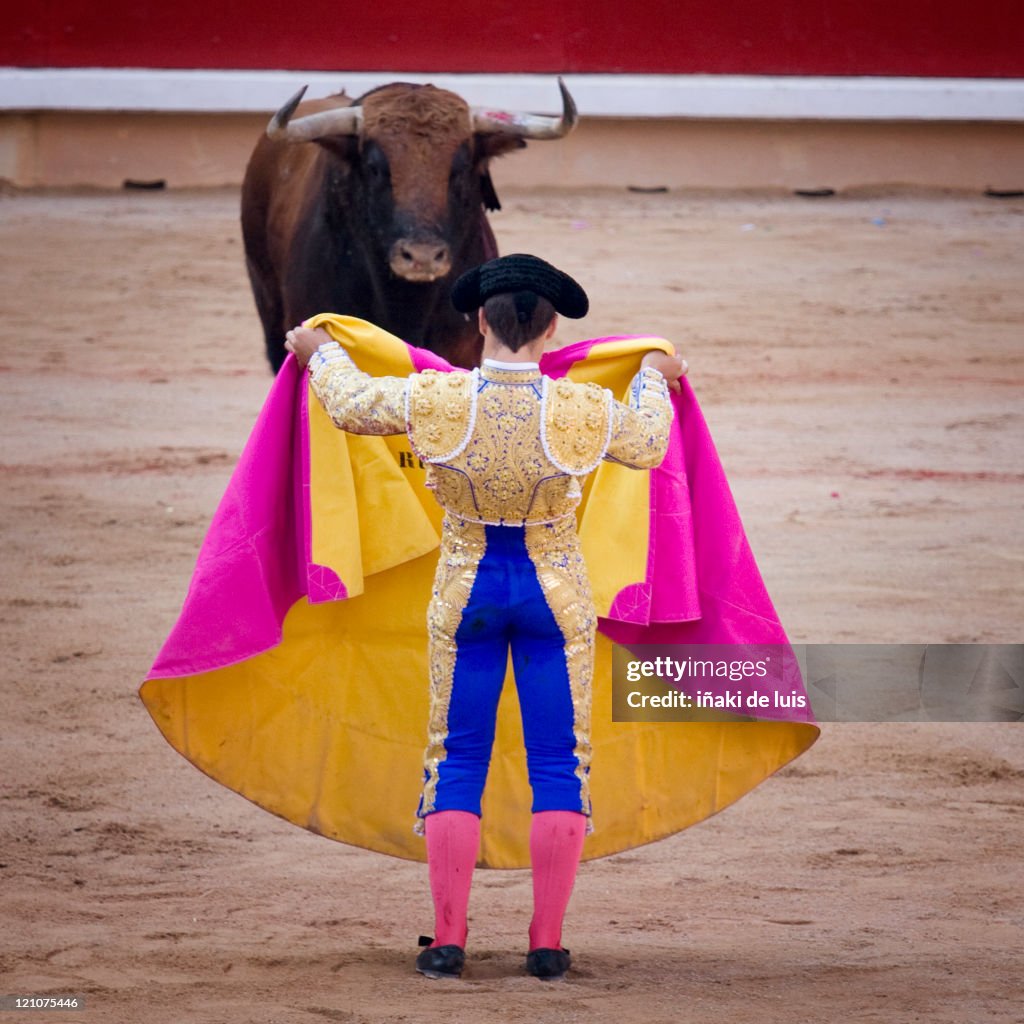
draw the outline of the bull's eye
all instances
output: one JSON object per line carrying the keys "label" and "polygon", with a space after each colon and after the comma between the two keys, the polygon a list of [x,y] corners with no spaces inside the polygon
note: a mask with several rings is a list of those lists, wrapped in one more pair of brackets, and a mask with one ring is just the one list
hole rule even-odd
{"label": "bull's eye", "polygon": [[383,182],[389,178],[389,168],[387,158],[380,148],[376,146],[369,146],[365,153],[364,164],[370,181]]}
{"label": "bull's eye", "polygon": [[456,151],[453,157],[450,173],[450,181],[454,182],[464,177],[470,169],[471,162],[468,144],[464,142]]}

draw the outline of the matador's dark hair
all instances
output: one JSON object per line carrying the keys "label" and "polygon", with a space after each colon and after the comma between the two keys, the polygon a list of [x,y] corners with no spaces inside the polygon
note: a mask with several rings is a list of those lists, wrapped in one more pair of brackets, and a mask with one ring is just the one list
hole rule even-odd
{"label": "matador's dark hair", "polygon": [[496,336],[503,344],[514,352],[544,333],[556,315],[555,308],[549,300],[531,291],[510,292],[505,292],[494,295],[485,301],[483,308],[487,322]]}

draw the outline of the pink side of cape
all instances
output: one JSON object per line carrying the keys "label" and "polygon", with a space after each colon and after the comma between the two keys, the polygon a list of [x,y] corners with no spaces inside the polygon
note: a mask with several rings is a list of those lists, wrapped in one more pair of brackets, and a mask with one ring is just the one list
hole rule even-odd
{"label": "pink side of cape", "polygon": [[290,607],[306,592],[305,549],[301,516],[308,472],[298,417],[301,375],[293,356],[288,357],[274,381],[202,544],[180,616],[159,653],[147,679],[192,675],[237,663],[279,644],[283,620]]}
{"label": "pink side of cape", "polygon": [[[600,630],[616,643],[633,644],[787,644],[787,638],[759,572],[716,449],[691,386],[684,377],[681,394],[671,396],[676,414],[665,460],[651,473],[649,553],[647,579],[618,593],[608,617],[600,619]],[[631,337],[619,336],[576,343],[545,355],[540,366],[551,377],[562,376],[596,345]]]}
{"label": "pink side of cape", "polygon": [[[278,645],[286,612],[302,595],[314,602],[345,598],[345,585],[332,570],[311,563],[310,480],[304,377],[290,355],[276,378],[205,538],[181,613],[147,678],[193,675],[239,662]],[[666,460],[651,476],[651,538],[647,579],[622,590],[598,628],[613,641],[626,644],[671,644],[786,643],[786,637],[763,584],[708,429],[689,384],[684,380],[682,394],[673,397],[677,414]],[[542,371],[560,378],[596,344],[617,339],[598,339],[569,346],[543,356]],[[415,369],[453,369],[435,354],[409,346]]]}

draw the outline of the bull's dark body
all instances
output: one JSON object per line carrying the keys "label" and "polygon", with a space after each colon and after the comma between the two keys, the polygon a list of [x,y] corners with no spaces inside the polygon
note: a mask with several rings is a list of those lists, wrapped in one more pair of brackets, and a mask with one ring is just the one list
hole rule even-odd
{"label": "bull's dark body", "polygon": [[[489,158],[522,145],[523,141],[489,137],[467,131],[460,141],[449,129],[441,139],[400,139],[390,127],[387,138],[340,136],[292,145],[261,137],[250,160],[242,188],[242,227],[249,274],[266,341],[267,356],[275,373],[283,361],[285,331],[318,312],[337,312],[369,320],[411,343],[427,347],[459,366],[477,364],[482,342],[475,320],[454,311],[449,302],[451,286],[461,273],[498,253],[484,208],[497,206],[487,169]],[[403,280],[389,266],[388,250],[398,238],[437,240],[450,254],[450,272],[432,282]],[[364,101],[333,97],[302,105],[298,115]],[[416,168],[393,166],[392,156],[414,149]],[[405,203],[399,204],[393,183],[402,184]],[[394,85],[387,90],[420,88]],[[429,176],[444,176],[431,185]]]}

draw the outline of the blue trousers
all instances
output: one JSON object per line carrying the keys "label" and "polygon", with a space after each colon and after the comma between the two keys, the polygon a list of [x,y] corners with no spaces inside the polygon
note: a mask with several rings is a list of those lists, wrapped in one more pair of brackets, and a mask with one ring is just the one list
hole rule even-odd
{"label": "blue trousers", "polygon": [[533,811],[564,810],[589,814],[589,705],[595,619],[589,586],[575,536],[575,521],[560,525],[515,527],[468,524],[449,528],[448,544],[443,544],[430,617],[431,661],[431,734],[427,751],[424,794],[419,816],[448,809],[479,814],[495,733],[497,708],[510,652],[522,716]]}

